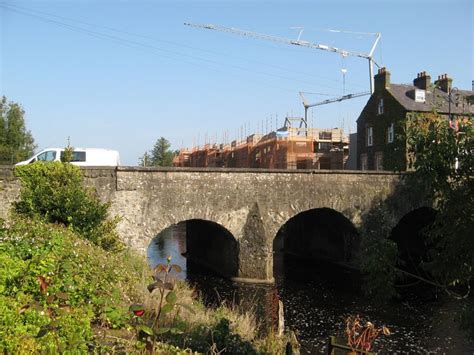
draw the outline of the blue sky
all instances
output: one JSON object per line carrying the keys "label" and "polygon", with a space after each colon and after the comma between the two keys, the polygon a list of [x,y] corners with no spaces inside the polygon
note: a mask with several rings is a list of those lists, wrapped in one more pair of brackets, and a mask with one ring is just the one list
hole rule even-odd
{"label": "blue sky", "polygon": [[[305,113],[298,92],[303,91],[335,96],[369,89],[367,60],[306,48],[302,48],[224,33],[183,26],[184,22],[212,24],[243,29],[295,39],[299,32],[291,27],[304,27],[303,40],[367,53],[375,37],[368,35],[331,32],[327,29],[382,33],[382,38],[374,57],[391,71],[393,83],[411,83],[418,72],[425,70],[434,78],[448,72],[457,88],[470,89],[473,78],[473,6],[471,1],[454,0],[410,1],[240,1],[232,0],[210,1],[78,1],[5,1],[0,1],[0,94],[24,106],[27,124],[40,148],[66,145],[69,136],[73,146],[114,148],[120,151],[123,165],[136,165],[139,156],[151,148],[160,136],[167,138],[175,149],[232,138],[281,126],[286,115],[301,116]],[[365,97],[316,108],[310,112],[310,123],[316,127],[344,127],[346,131],[355,131],[355,122],[367,99]],[[332,96],[307,95],[309,100],[317,102]],[[342,69],[347,69],[345,87],[342,81]]]}

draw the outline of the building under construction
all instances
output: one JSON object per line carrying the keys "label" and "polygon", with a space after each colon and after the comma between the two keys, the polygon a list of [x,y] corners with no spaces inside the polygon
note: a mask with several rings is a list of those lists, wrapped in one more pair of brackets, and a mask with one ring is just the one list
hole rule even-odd
{"label": "building under construction", "polygon": [[173,165],[179,167],[217,167],[240,168],[289,169],[345,169],[349,153],[349,141],[347,135],[344,135],[343,130],[338,128],[328,129],[308,128],[301,124],[297,127],[292,127],[291,122],[295,122],[295,118],[286,118],[284,127],[264,135],[253,134],[242,140],[235,140],[228,144],[208,144],[190,149],[181,149],[179,154],[173,159]]}

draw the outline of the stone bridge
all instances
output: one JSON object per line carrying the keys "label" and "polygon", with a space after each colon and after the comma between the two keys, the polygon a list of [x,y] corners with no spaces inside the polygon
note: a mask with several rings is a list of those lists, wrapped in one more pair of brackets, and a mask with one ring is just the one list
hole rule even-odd
{"label": "stone bridge", "polygon": [[[149,168],[119,167],[115,168],[88,168],[83,170],[88,183],[95,186],[101,198],[112,203],[111,213],[122,217],[119,227],[119,232],[124,242],[132,248],[144,252],[156,235],[170,226],[187,221],[206,221],[215,223],[232,238],[230,245],[213,239],[210,234],[200,241],[194,241],[191,245],[201,245],[201,250],[196,255],[200,258],[208,258],[211,265],[217,259],[218,268],[238,280],[269,282],[273,281],[273,260],[274,240],[292,218],[310,211],[323,211],[321,222],[329,229],[346,223],[358,235],[371,224],[384,224],[389,229],[394,227],[404,215],[424,205],[419,198],[406,191],[406,185],[399,174],[383,172],[300,170],[207,169],[201,168]],[[19,190],[18,182],[13,179],[11,167],[0,167],[0,217],[6,217],[10,202],[17,198]],[[235,262],[235,267],[227,265]]]}

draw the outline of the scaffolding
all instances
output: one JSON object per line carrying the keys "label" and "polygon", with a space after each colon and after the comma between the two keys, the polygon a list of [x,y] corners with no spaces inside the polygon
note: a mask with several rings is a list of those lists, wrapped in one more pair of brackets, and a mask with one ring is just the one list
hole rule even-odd
{"label": "scaffolding", "polygon": [[286,117],[283,127],[264,135],[252,134],[241,140],[235,140],[228,144],[207,144],[201,147],[194,147],[190,150],[183,148],[173,162],[174,166],[207,167],[250,168],[281,169],[344,169],[349,153],[349,140],[341,128],[324,129],[307,127],[293,123],[303,118]]}

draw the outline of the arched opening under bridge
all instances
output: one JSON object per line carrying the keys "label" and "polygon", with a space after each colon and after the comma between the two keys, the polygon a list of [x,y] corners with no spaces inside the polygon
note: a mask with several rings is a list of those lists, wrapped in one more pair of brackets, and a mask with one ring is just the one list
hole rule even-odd
{"label": "arched opening under bridge", "polygon": [[190,219],[170,226],[159,233],[156,236],[150,243],[147,251],[149,263],[152,267],[159,263],[164,263],[167,257],[171,256],[174,263],[179,264],[183,269],[183,278],[187,277],[189,272],[210,272],[228,278],[237,276],[238,270],[238,243],[232,234],[225,228],[219,224],[211,221],[199,219]]}
{"label": "arched opening under bridge", "polygon": [[341,213],[329,208],[318,208],[302,212],[288,220],[278,232],[274,240],[273,245],[274,252],[282,252],[285,254],[299,259],[314,260],[339,264],[351,264],[354,260],[354,255],[358,252],[359,242],[357,231],[350,220],[349,220]]}
{"label": "arched opening under bridge", "polygon": [[417,275],[426,276],[421,263],[429,261],[427,253],[429,246],[429,242],[426,237],[425,232],[434,221],[436,217],[436,211],[428,207],[422,207],[408,213],[402,217],[396,226],[392,229],[390,237],[397,244],[398,254],[398,267],[407,272]]}

